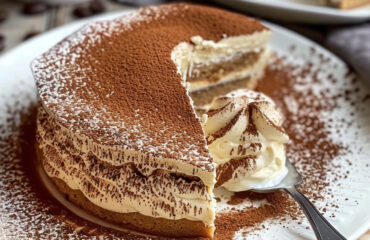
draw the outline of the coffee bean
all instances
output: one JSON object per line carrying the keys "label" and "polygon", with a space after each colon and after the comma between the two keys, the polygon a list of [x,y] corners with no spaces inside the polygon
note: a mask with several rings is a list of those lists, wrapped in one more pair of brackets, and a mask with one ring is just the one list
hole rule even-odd
{"label": "coffee bean", "polygon": [[5,48],[5,39],[4,35],[0,34],[0,51],[4,50]]}
{"label": "coffee bean", "polygon": [[45,12],[48,8],[48,5],[46,3],[40,2],[28,2],[23,5],[22,13],[28,15],[40,14]]}
{"label": "coffee bean", "polygon": [[105,3],[104,5],[103,1],[99,0],[93,0],[90,4],[90,9],[92,12],[92,13],[96,14],[101,13],[105,11]]}
{"label": "coffee bean", "polygon": [[88,17],[93,15],[93,13],[89,7],[83,6],[79,6],[81,7],[78,7],[73,10],[73,14],[75,17],[82,18]]}
{"label": "coffee bean", "polygon": [[8,18],[8,13],[4,10],[0,10],[0,23],[4,21]]}
{"label": "coffee bean", "polygon": [[24,36],[23,41],[27,40],[41,33],[38,31],[32,31],[28,33]]}

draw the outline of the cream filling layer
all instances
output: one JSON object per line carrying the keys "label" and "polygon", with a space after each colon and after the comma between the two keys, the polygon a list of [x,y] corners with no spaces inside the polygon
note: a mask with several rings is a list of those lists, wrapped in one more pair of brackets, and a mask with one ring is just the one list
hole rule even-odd
{"label": "cream filling layer", "polygon": [[190,85],[190,91],[194,91],[200,88],[217,84],[221,82],[236,80],[250,76],[256,75],[260,75],[262,66],[268,57],[268,51],[265,51],[266,45],[271,35],[271,31],[266,30],[265,30],[251,34],[229,37],[225,36],[222,40],[216,42],[209,40],[205,40],[199,36],[192,37],[190,43],[184,42],[179,43],[173,50],[171,54],[171,58],[176,65],[179,74],[185,82],[189,76],[191,76],[198,73],[194,71],[194,66],[199,65],[205,66],[223,62],[231,61],[238,55],[249,53],[259,53],[263,55],[259,60],[259,63],[257,63],[240,71],[225,72],[223,77],[216,83],[199,83]]}
{"label": "cream filling layer", "polygon": [[[129,149],[124,146],[99,144],[84,135],[77,132],[73,132],[65,127],[56,120],[55,119],[55,124],[57,124],[60,129],[62,135],[69,136],[71,141],[76,149],[80,149],[85,152],[91,152],[99,159],[113,166],[121,166],[127,163],[133,163],[140,168],[140,171],[148,174],[158,169],[168,170],[172,172],[182,173],[189,176],[199,177],[206,186],[213,187],[215,183],[215,171],[207,171],[206,169],[198,167],[183,161],[178,161],[177,159],[157,157],[151,154],[147,154],[133,149]],[[53,114],[47,110],[46,106],[42,106],[46,113],[54,119]]]}
{"label": "cream filling layer", "polygon": [[[37,130],[40,137],[39,146],[45,156],[43,164],[46,173],[51,177],[55,177],[61,179],[72,189],[79,190],[93,203],[98,206],[111,211],[121,213],[137,212],[147,216],[158,217],[175,220],[186,218],[195,221],[201,221],[208,225],[212,226],[215,216],[212,189],[207,187],[199,180],[195,180],[190,182],[180,177],[171,175],[171,172],[163,170],[158,170],[150,172],[146,171],[141,172],[139,166],[132,163],[127,163],[118,167],[103,161],[85,149],[75,148],[70,140],[71,136],[65,135],[60,126],[52,126],[47,121],[53,121],[40,107]],[[136,174],[138,170],[141,174]]]}
{"label": "cream filling layer", "polygon": [[280,176],[286,174],[285,161],[285,150],[284,145],[289,139],[281,127],[282,117],[272,100],[263,94],[244,89],[234,91],[223,97],[216,98],[211,104],[207,112],[202,118],[203,126],[207,139],[209,150],[216,164],[219,166],[228,162],[233,159],[254,159],[255,163],[252,169],[247,169],[239,168],[234,171],[231,179],[222,184],[224,187],[231,191],[244,191],[261,185],[272,179]]}

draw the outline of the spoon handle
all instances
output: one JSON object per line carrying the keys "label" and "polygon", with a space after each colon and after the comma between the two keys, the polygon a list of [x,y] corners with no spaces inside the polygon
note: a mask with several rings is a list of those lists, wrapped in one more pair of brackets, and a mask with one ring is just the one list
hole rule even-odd
{"label": "spoon handle", "polygon": [[345,240],[346,238],[341,235],[319,212],[309,200],[300,192],[294,187],[291,187],[283,189],[288,193],[297,201],[303,210],[311,225],[313,229],[318,240]]}

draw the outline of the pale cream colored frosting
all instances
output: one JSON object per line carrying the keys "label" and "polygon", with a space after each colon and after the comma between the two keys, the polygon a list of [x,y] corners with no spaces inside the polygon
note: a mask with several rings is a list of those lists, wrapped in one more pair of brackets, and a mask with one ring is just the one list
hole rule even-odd
{"label": "pale cream colored frosting", "polygon": [[[175,220],[180,219],[186,219],[203,222],[212,227],[215,215],[214,211],[213,186],[207,187],[201,179],[189,180],[175,174],[180,173],[183,168],[186,172],[188,167],[176,165],[172,162],[166,162],[140,157],[139,153],[134,154],[132,150],[113,151],[102,145],[89,143],[89,140],[71,131],[59,124],[40,107],[37,126],[37,130],[39,138],[39,147],[44,156],[43,163],[44,169],[49,176],[63,180],[71,188],[80,191],[95,205],[114,212],[125,213],[137,212],[147,216],[158,217]],[[199,175],[195,169],[193,176]],[[157,163],[157,166],[151,166],[150,163]],[[125,159],[124,155],[131,156]]]}
{"label": "pale cream colored frosting", "polygon": [[242,191],[266,184],[269,181],[280,177],[286,173],[285,162],[285,149],[284,145],[290,139],[281,127],[282,121],[282,116],[271,99],[264,94],[245,89],[241,89],[230,93],[224,97],[216,98],[210,105],[207,114],[203,114],[203,125],[211,155],[218,166],[226,163],[233,159],[246,159],[245,161],[253,160],[249,169],[242,168],[238,168],[233,172],[233,177],[222,185],[230,191]]}

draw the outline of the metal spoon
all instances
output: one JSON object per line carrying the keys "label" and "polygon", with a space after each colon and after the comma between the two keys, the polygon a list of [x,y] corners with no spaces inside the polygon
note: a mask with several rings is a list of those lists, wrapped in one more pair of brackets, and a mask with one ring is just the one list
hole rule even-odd
{"label": "metal spoon", "polygon": [[345,240],[346,238],[341,235],[319,212],[314,206],[302,193],[298,191],[295,187],[303,182],[302,178],[293,165],[288,161],[286,161],[286,165],[288,169],[288,173],[286,177],[278,184],[274,186],[265,188],[257,188],[251,189],[251,191],[263,193],[273,192],[278,191],[284,191],[290,194],[299,204],[303,210],[311,225],[315,233],[317,239],[322,240]]}

